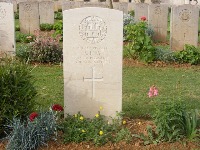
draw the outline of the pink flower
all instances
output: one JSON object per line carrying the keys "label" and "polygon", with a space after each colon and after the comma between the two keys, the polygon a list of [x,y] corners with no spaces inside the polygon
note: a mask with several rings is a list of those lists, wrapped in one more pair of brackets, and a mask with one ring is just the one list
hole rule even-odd
{"label": "pink flower", "polygon": [[154,85],[152,86],[151,86],[149,91],[148,94],[149,98],[152,97],[159,95],[158,94],[158,90]]}
{"label": "pink flower", "polygon": [[142,21],[146,21],[146,17],[144,16],[142,16],[141,19]]}
{"label": "pink flower", "polygon": [[54,104],[52,107],[52,110],[57,111],[63,111],[63,107],[62,106],[58,104]]}
{"label": "pink flower", "polygon": [[29,118],[31,122],[35,120],[34,119],[38,116],[38,113],[36,112],[32,112],[29,117]]}

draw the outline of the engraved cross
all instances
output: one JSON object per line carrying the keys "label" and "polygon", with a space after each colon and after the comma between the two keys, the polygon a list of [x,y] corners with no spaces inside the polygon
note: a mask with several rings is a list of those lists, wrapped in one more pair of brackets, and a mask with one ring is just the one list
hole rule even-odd
{"label": "engraved cross", "polygon": [[98,82],[103,81],[103,77],[101,78],[95,78],[95,67],[92,67],[92,78],[87,78],[83,77],[83,81],[86,82],[84,81],[88,81],[92,82],[92,100],[95,96],[95,82]]}

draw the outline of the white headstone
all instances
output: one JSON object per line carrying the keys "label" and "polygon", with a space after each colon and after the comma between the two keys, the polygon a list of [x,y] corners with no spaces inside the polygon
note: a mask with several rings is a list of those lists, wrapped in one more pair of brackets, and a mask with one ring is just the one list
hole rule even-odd
{"label": "white headstone", "polygon": [[122,56],[123,34],[123,13],[120,11],[106,8],[88,7],[83,8],[79,8],[68,10],[63,12],[63,44],[64,84],[64,97],[65,113],[74,114],[80,111],[84,116],[93,118],[101,105],[104,109],[101,113],[106,116],[116,116],[116,111],[120,112],[122,109]]}
{"label": "white headstone", "polygon": [[76,8],[80,8],[83,7],[84,3],[83,1],[65,1],[64,3],[63,1],[62,7],[62,11]]}
{"label": "white headstone", "polygon": [[0,56],[4,54],[5,53],[9,55],[13,55],[15,52],[15,36],[14,23],[14,19],[13,4],[10,3],[0,2]]}
{"label": "white headstone", "polygon": [[128,3],[124,2],[113,2],[113,8],[119,10],[124,12],[122,13],[128,14]]}
{"label": "white headstone", "polygon": [[108,4],[104,2],[85,2],[83,7],[98,7],[105,8],[109,8]]}
{"label": "white headstone", "polygon": [[19,16],[20,30],[22,33],[29,34],[33,34],[35,30],[39,29],[39,6],[38,2],[22,2],[20,3],[19,4]]}
{"label": "white headstone", "polygon": [[135,21],[140,21],[142,16],[145,16],[147,19],[148,21],[148,4],[144,3],[139,3],[135,4]]}
{"label": "white headstone", "polygon": [[54,24],[54,2],[50,1],[43,1],[39,3],[39,10],[40,20],[40,24],[44,23],[53,24]]}
{"label": "white headstone", "polygon": [[171,49],[174,50],[183,50],[185,44],[190,44],[196,46],[197,46],[198,40],[198,26],[199,14],[199,10],[198,8],[194,6],[189,4],[187,4],[178,6],[172,8],[171,15],[170,41]]}
{"label": "white headstone", "polygon": [[154,41],[162,42],[166,42],[167,38],[168,21],[168,7],[165,5],[155,4],[151,4],[153,5],[149,5],[149,14],[148,19],[149,17],[148,21],[149,25],[153,28],[154,32],[154,33],[153,37]]}

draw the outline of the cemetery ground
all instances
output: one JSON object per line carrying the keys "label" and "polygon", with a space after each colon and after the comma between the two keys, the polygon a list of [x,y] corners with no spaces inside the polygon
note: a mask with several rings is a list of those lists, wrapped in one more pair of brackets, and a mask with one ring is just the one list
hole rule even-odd
{"label": "cemetery ground", "polygon": [[[123,120],[127,120],[125,126],[130,130],[132,134],[138,134],[142,133],[147,134],[147,125],[152,125],[154,129],[155,127],[150,116],[155,110],[155,106],[166,100],[168,101],[181,99],[187,103],[187,109],[199,108],[200,104],[199,100],[200,96],[198,91],[200,90],[199,86],[200,82],[199,78],[200,74],[200,66],[194,66],[187,64],[182,65],[180,64],[168,64],[157,62],[149,65],[128,59],[124,59],[123,64],[123,111],[125,114]],[[49,65],[33,64],[31,67],[33,68],[32,72],[36,81],[35,85],[39,95],[37,102],[36,109],[40,108],[47,109],[51,104],[58,103],[63,105],[63,73],[62,66],[58,65]],[[107,143],[106,145],[98,147],[92,144],[87,142],[63,144],[62,134],[59,133],[58,140],[48,142],[48,147],[41,147],[40,150],[69,149],[100,149],[104,150],[111,149],[155,149],[166,150],[164,149],[197,150],[199,147],[199,140],[191,141],[185,139],[177,142],[162,142],[158,144],[152,144],[144,146],[144,141],[135,137],[133,137],[131,141],[127,143],[124,141],[117,143]],[[157,97],[149,98],[147,94],[150,86],[154,85],[159,89],[159,94]],[[4,148],[5,144],[6,143],[2,142],[0,148]]]}

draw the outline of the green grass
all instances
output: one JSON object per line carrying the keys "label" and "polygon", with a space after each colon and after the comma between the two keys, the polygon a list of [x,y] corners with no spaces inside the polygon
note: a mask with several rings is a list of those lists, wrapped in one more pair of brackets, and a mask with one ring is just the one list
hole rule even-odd
{"label": "green grass", "polygon": [[[154,111],[154,107],[159,104],[163,101],[175,100],[182,99],[187,104],[188,108],[200,108],[200,97],[199,93],[200,89],[200,67],[182,68],[176,68],[170,67],[160,68],[149,66],[131,67],[125,66],[123,69],[123,111],[127,116],[136,118],[145,116],[152,113]],[[64,100],[63,91],[63,75],[61,66],[37,66],[32,72],[36,80],[35,84],[39,93],[38,101],[38,106],[48,109],[48,108],[52,103],[56,103],[63,104]],[[152,98],[148,98],[147,94],[150,86],[155,85],[159,90],[159,96]]]}

